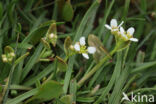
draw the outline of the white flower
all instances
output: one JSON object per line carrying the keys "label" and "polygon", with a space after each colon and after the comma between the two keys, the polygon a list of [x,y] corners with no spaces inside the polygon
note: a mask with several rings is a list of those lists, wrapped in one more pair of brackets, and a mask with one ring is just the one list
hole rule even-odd
{"label": "white flower", "polygon": [[88,53],[93,54],[96,52],[96,48],[94,47],[88,47]]}
{"label": "white flower", "polygon": [[133,35],[135,31],[136,30],[132,27],[131,27],[127,30],[127,34],[131,36],[133,36]]}
{"label": "white flower", "polygon": [[88,47],[88,48],[85,46],[86,42],[85,41],[85,37],[81,37],[79,41],[80,42],[77,42],[74,46],[75,51],[79,53],[80,55],[81,53],[83,57],[87,59],[89,59],[88,52],[90,54],[94,54],[96,52],[96,48],[94,47]]}
{"label": "white flower", "polygon": [[105,25],[106,28],[112,31],[117,31],[121,26],[124,22],[122,21],[118,26],[117,21],[116,19],[112,19],[110,23],[110,25],[106,24]]}
{"label": "white flower", "polygon": [[120,27],[120,33],[121,37],[125,40],[128,40],[136,42],[139,40],[137,38],[133,38],[133,33],[134,35],[135,29],[132,27],[131,27],[126,31],[122,28],[124,27]]}
{"label": "white flower", "polygon": [[121,36],[124,40],[128,40],[128,38],[125,33],[125,31],[123,27],[120,27],[120,33],[118,33],[122,35]]}
{"label": "white flower", "polygon": [[80,47],[79,43],[77,43],[74,45],[74,49],[77,51],[80,51]]}
{"label": "white flower", "polygon": [[82,53],[83,57],[87,59],[89,59],[89,57],[87,53]]}
{"label": "white flower", "polygon": [[84,46],[86,44],[85,39],[85,37],[81,37],[79,41],[80,43],[80,45]]}

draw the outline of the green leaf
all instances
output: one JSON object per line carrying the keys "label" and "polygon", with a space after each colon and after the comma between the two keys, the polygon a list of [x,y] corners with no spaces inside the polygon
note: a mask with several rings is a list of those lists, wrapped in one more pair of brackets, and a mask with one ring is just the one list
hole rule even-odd
{"label": "green leaf", "polygon": [[27,52],[27,53],[21,56],[16,60],[14,64],[15,66],[21,62],[23,60],[29,55],[29,52]]}
{"label": "green leaf", "polygon": [[0,85],[0,93],[1,93],[3,89],[2,85]]}
{"label": "green leaf", "polygon": [[[54,20],[50,20],[50,21],[45,22],[40,25],[40,27],[43,27],[51,25],[53,23],[55,23],[55,21]],[[56,21],[56,25],[61,25],[66,23],[64,22],[57,22]]]}
{"label": "green leaf", "polygon": [[95,101],[95,97],[88,97],[84,96],[86,97],[78,97],[77,100],[79,102],[90,103],[94,101]]}
{"label": "green leaf", "polygon": [[[26,49],[32,49],[33,47],[33,45],[27,43],[23,43],[23,45],[20,44],[22,43],[18,43],[18,44],[17,48]],[[16,43],[11,43],[10,46],[14,48],[16,47]]]}
{"label": "green leaf", "polygon": [[61,58],[57,56],[56,57],[58,61],[58,63],[57,61],[58,65],[59,71],[64,72],[67,70],[67,63]]}
{"label": "green leaf", "polygon": [[63,7],[65,3],[65,0],[57,0],[57,5],[58,13],[61,17],[62,13]]}
{"label": "green leaf", "polygon": [[18,104],[28,98],[31,97],[31,96],[36,94],[38,90],[37,89],[33,89],[20,95],[12,99],[10,99],[5,103],[8,104]]}
{"label": "green leaf", "polygon": [[50,44],[45,40],[47,39],[42,38],[41,41],[43,44],[45,48],[50,49],[51,49],[50,46]]}
{"label": "green leaf", "polygon": [[71,3],[67,1],[67,3],[66,1],[63,7],[62,14],[62,18],[66,21],[71,21],[74,15],[74,12],[71,4],[69,4]]}
{"label": "green leaf", "polygon": [[64,96],[59,100],[65,104],[72,104],[72,95],[66,95]]}
{"label": "green leaf", "polygon": [[13,24],[14,24],[14,23],[15,17],[14,19],[15,15],[15,9],[14,11],[15,7],[15,3],[13,2],[11,2],[7,7],[8,10],[7,11],[9,21]]}
{"label": "green leaf", "polygon": [[0,22],[3,14],[3,9],[2,2],[0,2]]}
{"label": "green leaf", "polygon": [[41,55],[41,58],[46,58],[50,56],[52,56],[52,50],[49,50],[45,52]]}
{"label": "green leaf", "polygon": [[37,99],[41,99],[42,101],[46,101],[50,100],[54,98],[58,98],[63,92],[63,86],[58,82],[54,81],[50,80],[52,81],[48,81],[46,82],[42,85],[41,86],[38,91],[38,93],[32,98]]}
{"label": "green leaf", "polygon": [[46,27],[42,27],[37,29],[31,34],[31,43],[34,45],[38,43],[41,39],[41,37],[43,37],[45,35],[48,28]]}
{"label": "green leaf", "polygon": [[19,23],[17,23],[17,31],[20,32],[21,32],[22,28],[21,24]]}

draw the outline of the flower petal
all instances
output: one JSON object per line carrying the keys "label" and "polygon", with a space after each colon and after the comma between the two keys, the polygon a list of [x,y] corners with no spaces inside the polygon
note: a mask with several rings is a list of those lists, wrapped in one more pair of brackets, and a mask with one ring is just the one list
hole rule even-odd
{"label": "flower petal", "polygon": [[105,27],[110,30],[113,29],[107,24],[105,24]]}
{"label": "flower petal", "polygon": [[96,48],[94,47],[88,47],[88,53],[93,54],[96,52]]}
{"label": "flower petal", "polygon": [[89,59],[89,57],[87,53],[82,53],[83,57],[87,59]]}
{"label": "flower petal", "polygon": [[77,42],[74,46],[74,48],[76,51],[80,51],[80,46]]}
{"label": "flower petal", "polygon": [[121,35],[124,39],[128,39],[129,38],[125,35],[125,31],[123,27],[120,27],[120,31]]}
{"label": "flower petal", "polygon": [[124,28],[122,27],[120,27],[120,30],[121,34],[124,34],[125,32]]}
{"label": "flower petal", "polygon": [[86,44],[85,39],[85,37],[81,37],[80,40],[80,45],[84,46]]}
{"label": "flower petal", "polygon": [[116,19],[112,19],[110,23],[111,27],[117,27],[117,20]]}
{"label": "flower petal", "polygon": [[136,38],[130,38],[129,40],[136,42],[138,42],[138,39]]}
{"label": "flower petal", "polygon": [[130,27],[127,31],[127,32],[129,35],[133,35],[135,30],[133,27]]}

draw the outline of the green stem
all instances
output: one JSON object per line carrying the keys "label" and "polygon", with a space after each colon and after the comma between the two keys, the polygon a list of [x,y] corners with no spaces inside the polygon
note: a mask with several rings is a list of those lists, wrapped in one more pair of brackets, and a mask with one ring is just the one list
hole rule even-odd
{"label": "green stem", "polygon": [[[78,87],[80,88],[86,80],[90,78],[103,64],[108,60],[110,56],[106,55],[108,56],[105,57],[101,60],[100,61],[94,68],[93,66],[93,69],[82,78],[78,83]],[[118,48],[116,47],[111,51],[110,55],[112,55],[116,52]]]}
{"label": "green stem", "polygon": [[49,59],[39,59],[38,61],[48,62],[52,60]]}
{"label": "green stem", "polygon": [[66,55],[65,59],[64,60],[66,63],[67,61],[69,57],[69,56]]}

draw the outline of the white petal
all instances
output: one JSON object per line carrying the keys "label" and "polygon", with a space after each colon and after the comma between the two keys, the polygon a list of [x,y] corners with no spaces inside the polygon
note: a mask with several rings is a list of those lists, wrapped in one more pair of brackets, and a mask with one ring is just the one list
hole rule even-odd
{"label": "white petal", "polygon": [[121,27],[123,25],[124,21],[122,21],[119,25],[118,27]]}
{"label": "white petal", "polygon": [[96,52],[96,48],[94,47],[88,47],[88,53],[93,54]]}
{"label": "white petal", "polygon": [[80,40],[80,45],[85,45],[86,44],[85,39],[85,37],[81,37]]}
{"label": "white petal", "polygon": [[110,23],[111,27],[117,27],[117,20],[116,19],[112,19]]}
{"label": "white petal", "polygon": [[82,54],[84,58],[89,59],[89,58],[88,54],[84,53]]}
{"label": "white petal", "polygon": [[138,42],[138,39],[136,38],[130,38],[129,40],[136,42]]}
{"label": "white petal", "polygon": [[110,30],[113,29],[107,24],[105,24],[105,27]]}
{"label": "white petal", "polygon": [[80,51],[80,46],[77,42],[74,46],[74,48],[76,51]]}
{"label": "white petal", "polygon": [[121,34],[124,34],[125,32],[124,28],[122,27],[120,27],[120,30]]}
{"label": "white petal", "polygon": [[125,31],[123,27],[120,27],[120,30],[121,36],[125,38],[125,39],[129,39],[128,38],[125,34]]}
{"label": "white petal", "polygon": [[130,27],[127,31],[128,34],[133,35],[135,30],[133,27]]}

